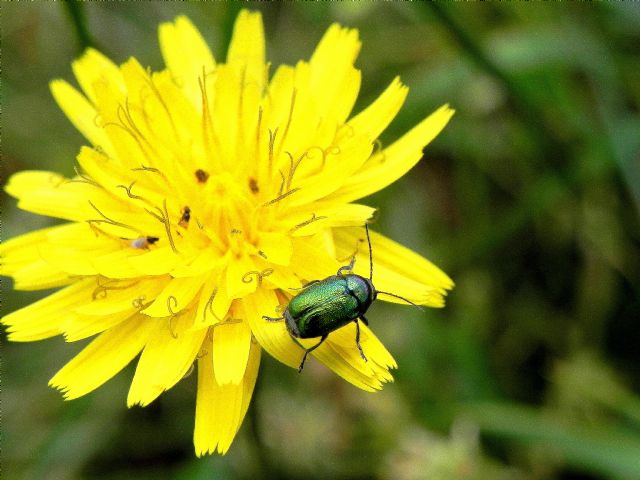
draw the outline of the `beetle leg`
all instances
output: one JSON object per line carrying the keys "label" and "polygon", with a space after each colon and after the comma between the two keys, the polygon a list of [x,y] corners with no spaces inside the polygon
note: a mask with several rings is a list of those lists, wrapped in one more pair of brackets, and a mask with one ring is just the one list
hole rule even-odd
{"label": "beetle leg", "polygon": [[284,320],[284,317],[274,317],[262,316],[262,319],[272,322],[276,322]]}
{"label": "beetle leg", "polygon": [[[356,329],[356,339],[355,339],[357,347],[361,356],[365,362],[368,361],[367,358],[364,353],[360,343],[360,328],[359,324],[358,319],[355,319]],[[365,317],[360,317],[363,318]]]}
{"label": "beetle leg", "polygon": [[351,259],[349,265],[340,267],[337,272],[337,275],[342,275],[343,273],[341,272],[345,272],[352,271],[355,264],[356,258],[355,254]]}
{"label": "beetle leg", "polygon": [[329,334],[326,334],[321,337],[321,339],[317,344],[312,347],[308,349],[305,349],[305,352],[300,365],[298,369],[298,373],[301,373],[303,369],[306,359],[309,354],[310,353],[316,349],[327,339],[328,335]]}

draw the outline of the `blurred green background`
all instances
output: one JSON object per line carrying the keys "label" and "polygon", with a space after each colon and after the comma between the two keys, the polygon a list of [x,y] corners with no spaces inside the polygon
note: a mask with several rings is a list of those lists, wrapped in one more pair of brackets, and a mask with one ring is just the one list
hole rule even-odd
{"label": "blurred green background", "polygon": [[[444,102],[458,110],[447,129],[428,147],[424,160],[406,178],[363,202],[381,208],[376,229],[428,256],[457,282],[445,309],[422,312],[403,306],[374,305],[369,316],[372,327],[399,361],[396,382],[377,394],[361,393],[312,360],[302,376],[264,355],[253,405],[229,454],[195,459],[192,443],[195,385],[192,375],[147,408],[126,409],[125,400],[132,366],[93,394],[68,403],[46,385],[49,378],[81,347],[58,338],[26,345],[2,342],[2,477],[8,479],[156,479],[327,478],[350,479],[640,479],[640,10],[637,3],[478,4],[357,2],[250,4],[264,15],[269,58],[274,65],[308,58],[326,28],[334,21],[359,29],[364,45],[357,64],[363,72],[363,88],[356,111],[374,98],[397,73],[411,89],[406,105],[381,140],[387,144]],[[4,177],[22,169],[51,169],[72,175],[75,155],[84,141],[57,108],[47,89],[50,79],[71,77],[71,62],[89,41],[119,63],[132,56],[155,69],[163,67],[157,44],[157,24],[184,12],[201,29],[218,59],[222,59],[240,3],[137,2],[2,3],[2,149]],[[5,239],[49,224],[50,220],[16,210],[14,199],[2,196],[2,235]],[[2,283],[5,313],[42,296],[42,292],[12,292],[10,280]]]}

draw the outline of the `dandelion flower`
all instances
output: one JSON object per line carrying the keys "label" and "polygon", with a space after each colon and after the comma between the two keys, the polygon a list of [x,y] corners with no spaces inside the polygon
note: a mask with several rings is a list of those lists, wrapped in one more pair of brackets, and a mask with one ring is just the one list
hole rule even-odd
{"label": "dandelion flower", "polygon": [[[444,127],[454,112],[445,104],[386,149],[376,140],[402,106],[408,90],[396,77],[371,105],[351,116],[362,78],[354,63],[360,47],[357,31],[332,24],[308,61],[278,67],[269,79],[261,14],[243,11],[238,15],[225,64],[216,62],[198,30],[183,16],[159,27],[159,43],[167,68],[154,73],[132,58],[119,66],[91,48],[71,65],[81,90],[62,80],[53,80],[50,88],[57,103],[90,145],[81,147],[73,179],[48,171],[23,171],[12,176],[5,188],[25,211],[66,220],[64,224],[39,230],[9,240],[0,247],[3,275],[14,277],[15,289],[32,290],[60,287],[56,293],[3,317],[11,341],[34,341],[62,334],[69,343],[95,337],[49,381],[70,400],[97,389],[139,355],[126,403],[145,406],[176,384],[196,365],[197,383],[194,442],[197,455],[227,451],[247,411],[258,372],[262,349],[288,366],[297,368],[305,350],[289,336],[284,323],[263,320],[283,307],[302,284],[332,275],[356,254],[355,272],[368,277],[368,251],[360,246],[375,209],[353,201],[380,190],[406,173],[422,157],[422,150]],[[398,293],[417,304],[440,307],[452,281],[428,260],[379,234],[371,232],[376,288]],[[361,358],[354,342],[355,324],[351,323],[331,334],[312,356],[350,383],[370,392],[391,381],[396,362],[370,329],[361,325],[361,344],[369,360]]]}

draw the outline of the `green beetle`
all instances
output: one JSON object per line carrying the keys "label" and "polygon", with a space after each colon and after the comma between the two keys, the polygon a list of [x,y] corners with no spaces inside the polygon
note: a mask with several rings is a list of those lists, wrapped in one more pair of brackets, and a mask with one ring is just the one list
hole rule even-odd
{"label": "green beetle", "polygon": [[290,335],[295,339],[303,339],[320,337],[320,341],[315,345],[306,349],[300,365],[298,371],[302,371],[308,355],[325,341],[330,333],[354,321],[356,326],[356,333],[355,342],[362,358],[367,361],[366,357],[360,344],[360,320],[367,326],[368,322],[364,315],[379,293],[399,298],[406,302],[419,308],[419,306],[401,296],[376,290],[372,282],[373,268],[371,244],[368,227],[365,223],[366,236],[369,250],[370,274],[368,279],[351,272],[355,263],[355,255],[351,260],[350,264],[339,268],[336,275],[329,276],[323,280],[315,280],[305,285],[300,293],[291,299],[285,310],[282,317],[275,318],[263,316],[266,321],[278,321],[285,320],[286,327]]}

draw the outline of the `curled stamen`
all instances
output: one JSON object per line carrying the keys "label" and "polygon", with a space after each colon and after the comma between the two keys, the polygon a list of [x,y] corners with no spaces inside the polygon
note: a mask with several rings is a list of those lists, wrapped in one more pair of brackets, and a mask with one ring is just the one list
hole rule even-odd
{"label": "curled stamen", "polygon": [[92,300],[94,301],[100,299],[105,299],[107,296],[108,289],[106,286],[102,285],[98,285],[94,290],[92,293]]}
{"label": "curled stamen", "polygon": [[156,173],[164,177],[164,175],[160,170],[156,168],[143,165],[140,167],[133,168],[130,170],[135,171],[143,171]]}
{"label": "curled stamen", "polygon": [[89,200],[87,201],[91,206],[103,219],[95,219],[87,220],[88,224],[97,223],[105,223],[135,231],[136,230],[132,227],[123,223],[113,220],[108,217],[103,213]]}
{"label": "curled stamen", "polygon": [[139,283],[136,281],[123,285],[113,284],[119,280],[110,280],[103,284],[100,282],[100,278],[96,278],[97,286],[92,293],[92,300],[103,299],[107,297],[108,291],[113,290],[125,290],[131,288]]}
{"label": "curled stamen", "polygon": [[332,145],[332,146],[327,149],[326,148],[325,154],[328,155],[339,155],[341,152],[341,150],[339,146],[337,145]]}
{"label": "curled stamen", "polygon": [[100,187],[100,186],[96,181],[89,177],[85,174],[80,172],[77,166],[74,166],[74,170],[76,174],[79,178],[66,180],[66,183],[85,183],[89,184],[93,186]]}
{"label": "curled stamen", "polygon": [[93,119],[93,121],[94,125],[98,128],[104,128],[104,119],[103,119],[101,114],[97,113],[96,114]]}
{"label": "curled stamen", "polygon": [[289,230],[289,232],[292,232],[308,225],[316,221],[317,221],[329,218],[326,216],[318,216],[317,217],[315,213],[312,213],[312,218],[296,225]]}
{"label": "curled stamen", "polygon": [[263,278],[270,275],[275,271],[271,268],[267,268],[261,272],[259,271],[250,271],[246,273],[242,278],[242,282],[247,284],[252,283],[254,274],[257,281],[258,286],[261,286]]}
{"label": "curled stamen", "polygon": [[178,339],[178,335],[175,329],[175,320],[177,317],[177,315],[171,315],[173,316],[169,317],[168,324],[170,334],[174,339]]}
{"label": "curled stamen", "polygon": [[192,363],[187,371],[183,376],[182,379],[185,379],[189,377],[193,373],[195,369],[195,365]]}
{"label": "curled stamen", "polygon": [[[166,304],[168,312],[173,316],[175,316],[178,314],[173,309],[178,307],[178,301],[176,297],[172,295],[167,297]],[[171,305],[173,302],[173,308]]]}
{"label": "curled stamen", "polygon": [[228,316],[225,320],[218,323],[212,326],[213,329],[220,326],[225,325],[237,324],[242,323],[242,319],[234,319]]}
{"label": "curled stamen", "polygon": [[263,207],[269,206],[275,204],[280,201],[289,196],[300,190],[300,188],[293,188],[295,189],[290,190],[267,202],[261,205]]}
{"label": "curled stamen", "polygon": [[280,144],[280,149],[284,145],[292,120],[293,115],[296,101],[297,91],[295,88],[293,88],[291,97],[289,113],[287,121],[282,137]]}
{"label": "curled stamen", "polygon": [[124,185],[117,185],[116,188],[121,188],[125,190],[129,198],[141,200],[143,200],[143,198],[139,196],[132,193],[131,190],[134,185],[137,181],[133,181],[128,187]]}
{"label": "curled stamen", "polygon": [[380,139],[379,138],[375,140],[374,144],[374,148],[371,154],[371,156],[375,156],[382,152],[383,150],[383,145]]}
{"label": "curled stamen", "polygon": [[268,153],[268,162],[269,172],[271,172],[273,164],[274,156],[275,142],[278,131],[277,127],[273,132],[270,128],[268,131],[269,136]]}
{"label": "curled stamen", "polygon": [[206,320],[207,310],[216,320],[221,321],[221,320],[215,313],[213,309],[213,302],[218,291],[218,287],[216,287],[213,291],[211,295],[210,295],[206,305],[205,306],[203,314],[203,321],[206,322]]}
{"label": "curled stamen", "polygon": [[151,215],[164,225],[171,248],[174,253],[179,253],[175,245],[172,234],[170,221],[167,208],[167,202],[166,197],[163,202],[164,211],[157,207],[154,207],[159,213],[154,212],[151,210],[145,208],[145,211]]}
{"label": "curled stamen", "polygon": [[145,303],[146,296],[145,295],[141,295],[141,296],[136,298],[132,300],[132,305],[135,309],[139,310],[143,310],[147,306],[151,303],[150,302],[146,304]]}

